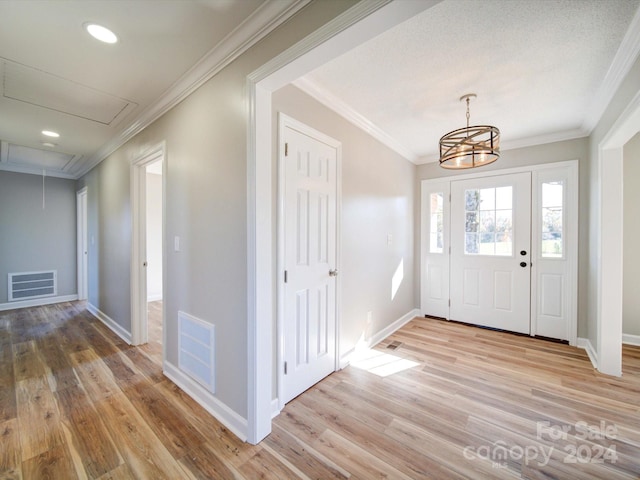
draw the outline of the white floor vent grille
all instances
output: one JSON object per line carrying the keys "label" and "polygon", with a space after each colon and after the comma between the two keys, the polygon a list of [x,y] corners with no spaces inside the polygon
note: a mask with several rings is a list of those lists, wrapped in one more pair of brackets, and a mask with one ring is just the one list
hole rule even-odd
{"label": "white floor vent grille", "polygon": [[20,301],[52,296],[57,296],[57,270],[50,271],[8,273],[8,301]]}
{"label": "white floor vent grille", "polygon": [[179,334],[179,368],[211,392],[215,394],[215,353],[214,349],[215,341],[215,326],[181,311],[178,312]]}

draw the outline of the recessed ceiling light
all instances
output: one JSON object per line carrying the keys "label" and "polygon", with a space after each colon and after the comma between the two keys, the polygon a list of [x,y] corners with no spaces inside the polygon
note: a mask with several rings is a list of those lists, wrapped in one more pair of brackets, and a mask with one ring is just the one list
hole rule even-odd
{"label": "recessed ceiling light", "polygon": [[42,144],[43,146],[53,148],[57,146],[55,143],[47,142],[43,142]]}
{"label": "recessed ceiling light", "polygon": [[54,138],[58,138],[60,135],[56,132],[47,130],[43,130],[42,133],[43,135]]}
{"label": "recessed ceiling light", "polygon": [[114,32],[104,26],[92,23],[88,23],[84,25],[88,33],[98,40],[107,43],[112,44],[117,42],[118,38]]}

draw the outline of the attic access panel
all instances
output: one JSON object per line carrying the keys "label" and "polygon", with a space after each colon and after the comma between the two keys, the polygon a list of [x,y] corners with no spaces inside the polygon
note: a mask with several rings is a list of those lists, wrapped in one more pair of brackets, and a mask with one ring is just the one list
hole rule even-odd
{"label": "attic access panel", "polygon": [[123,114],[137,107],[136,103],[111,95],[47,72],[6,60],[2,60],[1,66],[3,79],[2,86],[2,95],[7,98],[107,125],[111,125],[125,116]]}

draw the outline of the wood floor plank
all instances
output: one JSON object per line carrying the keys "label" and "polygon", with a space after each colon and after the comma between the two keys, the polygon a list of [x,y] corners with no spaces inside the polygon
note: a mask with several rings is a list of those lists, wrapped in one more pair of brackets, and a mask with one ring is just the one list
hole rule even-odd
{"label": "wood floor plank", "polygon": [[36,456],[24,461],[22,465],[23,475],[25,479],[58,479],[73,480],[78,478],[70,458],[62,445],[50,448]]}
{"label": "wood floor plank", "polygon": [[97,356],[92,349],[80,350],[69,355],[75,371],[81,381],[84,388],[94,403],[106,398],[120,391],[112,373],[103,362],[101,358]]}
{"label": "wood floor plank", "polygon": [[203,443],[190,448],[189,453],[184,456],[179,460],[185,471],[189,472],[194,478],[201,479],[239,479],[243,477],[240,474],[233,466],[226,463],[223,459],[219,457],[216,449],[210,443]]}
{"label": "wood floor plank", "polygon": [[0,478],[21,478],[21,468],[22,456],[20,442],[18,419],[13,419],[0,423]]}
{"label": "wood floor plank", "polygon": [[30,341],[14,344],[13,345],[13,352],[14,372],[15,378],[17,382],[30,378],[43,376],[45,373],[44,369],[36,353],[35,342]]}
{"label": "wood floor plank", "polygon": [[333,466],[328,464],[324,459],[320,459],[311,448],[311,447],[303,443],[276,425],[275,425],[270,435],[265,439],[264,443],[283,457],[285,458],[299,470],[311,478],[324,479],[345,479],[349,476]]}
{"label": "wood floor plank", "polygon": [[53,394],[50,390],[48,384],[43,377],[34,377],[17,382],[16,394],[18,409],[18,420],[20,431],[21,450],[23,461],[39,455],[64,444],[60,422],[60,415]]}
{"label": "wood floor plank", "polygon": [[[571,479],[575,478],[620,480],[640,477],[640,347],[623,346],[623,378],[608,377],[595,371],[583,350],[561,344],[439,320],[415,319],[375,347],[378,356],[412,367],[377,376],[366,365],[352,366],[336,372],[286,405],[273,422],[272,434],[256,447],[243,442],[162,374],[162,304],[150,306],[150,343],[140,348],[128,345],[88,312],[81,301],[0,313],[0,478],[156,479],[349,478],[473,479],[488,478]],[[494,446],[508,448],[554,448],[554,453],[544,465],[511,458],[506,463],[465,456],[466,446],[476,451]],[[590,450],[612,445],[617,451],[616,463],[565,464],[563,449],[581,446]],[[592,432],[600,421],[617,428],[615,433],[600,439],[581,440],[576,429],[579,421],[589,423]],[[567,436],[555,438],[538,432],[540,421],[568,431]],[[400,344],[394,350],[387,348],[393,341]]]}
{"label": "wood floor plank", "polygon": [[112,438],[117,440],[116,446],[135,476],[141,478],[170,479],[182,478],[184,473],[177,461],[165,447],[139,413],[123,393],[116,393],[96,403],[96,409],[102,418]]}
{"label": "wood floor plank", "polygon": [[294,472],[285,465],[280,462],[270,453],[264,449],[260,449],[247,461],[239,469],[244,476],[249,479],[269,479],[278,480],[280,479],[299,478]]}
{"label": "wood floor plank", "polygon": [[[484,478],[513,479],[519,476],[518,472],[511,469],[498,466],[480,456],[472,457],[469,451],[465,457],[466,447],[473,447],[475,452],[478,447],[484,447],[483,443],[472,442],[472,435],[469,436],[470,443],[466,445],[456,445],[432,432],[429,428],[421,428],[395,419],[392,424],[385,430],[385,434],[405,448],[412,449],[417,445],[438,445],[438,449],[431,449],[424,453],[434,461],[449,468],[464,478]],[[510,468],[514,465],[506,465]]]}
{"label": "wood floor plank", "polygon": [[39,339],[36,343],[39,355],[42,362],[46,367],[50,385],[54,392],[65,388],[78,386],[79,382],[75,374],[72,363],[58,342],[54,339],[48,337],[45,339]]}
{"label": "wood floor plank", "polygon": [[112,438],[108,435],[106,427],[94,408],[93,404],[83,389],[73,386],[57,391],[55,396],[62,411],[62,420],[70,432],[72,442],[67,442],[69,449],[76,452],[81,460],[83,469],[90,478],[96,478],[113,470],[122,463]]}
{"label": "wood floor plank", "polygon": [[133,387],[125,390],[127,397],[164,445],[171,453],[174,458],[181,458],[188,454],[193,448],[202,444],[206,439],[188,421],[181,412],[173,407],[153,386],[144,376],[138,374],[138,381],[132,383]]}
{"label": "wood floor plank", "polygon": [[128,480],[136,478],[134,474],[126,463],[124,463],[112,470],[99,477],[98,476],[98,480]]}
{"label": "wood floor plank", "polygon": [[356,478],[366,479],[373,478],[390,478],[407,480],[411,480],[412,477],[398,470],[383,460],[370,453],[368,449],[363,448],[329,429],[328,428],[313,445],[316,449],[334,461],[340,464]]}

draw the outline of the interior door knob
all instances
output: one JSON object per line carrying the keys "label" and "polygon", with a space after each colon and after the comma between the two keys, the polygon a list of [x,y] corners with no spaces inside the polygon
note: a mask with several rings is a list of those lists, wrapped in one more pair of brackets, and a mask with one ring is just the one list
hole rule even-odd
{"label": "interior door knob", "polygon": [[338,271],[337,269],[333,269],[329,271],[329,276],[334,277],[336,277],[338,275]]}
{"label": "interior door knob", "polygon": [[520,262],[520,266],[524,268],[525,267],[527,266],[527,263],[525,262]]}

